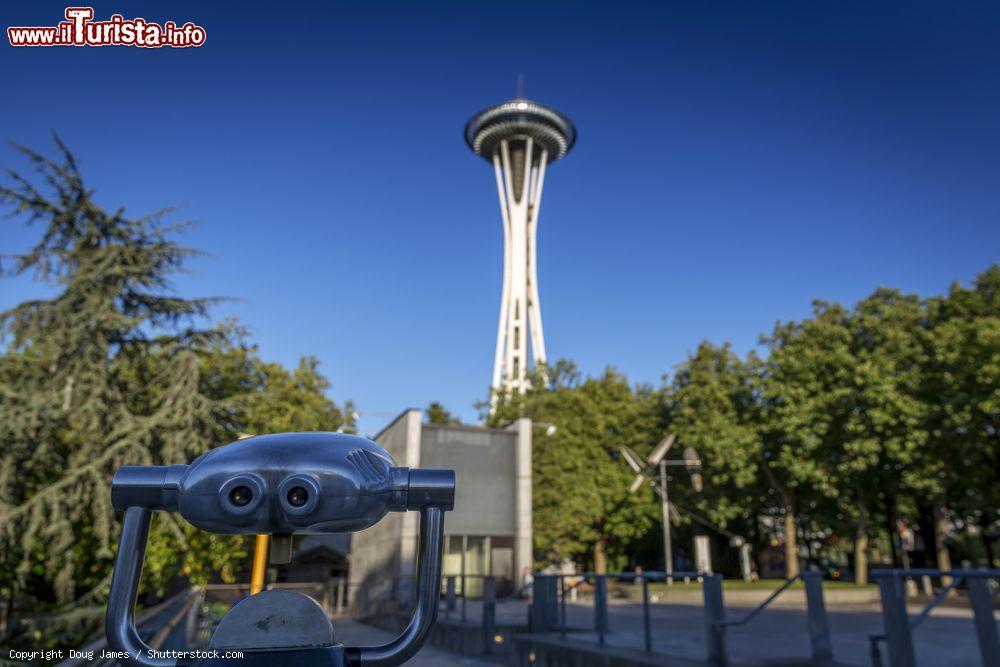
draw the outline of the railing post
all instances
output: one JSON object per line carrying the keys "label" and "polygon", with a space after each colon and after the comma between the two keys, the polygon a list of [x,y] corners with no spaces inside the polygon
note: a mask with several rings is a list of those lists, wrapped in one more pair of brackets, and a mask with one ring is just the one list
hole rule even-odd
{"label": "railing post", "polygon": [[558,623],[558,610],[556,581],[558,577],[551,575],[538,575],[534,576],[532,587],[533,593],[530,609],[530,631],[535,632],[547,632],[554,629]]}
{"label": "railing post", "polygon": [[994,619],[992,597],[989,587],[989,579],[985,577],[967,577],[966,581],[971,605],[974,613],[974,622],[983,665],[1000,665],[1000,639]]}
{"label": "railing post", "polygon": [[449,575],[446,580],[445,609],[448,614],[456,609],[456,605],[455,593],[456,583],[455,575]]}
{"label": "railing post", "polygon": [[645,651],[648,653],[652,652],[651,631],[649,594],[648,585],[648,577],[643,573],[642,578],[643,610],[644,630],[644,639]]}
{"label": "railing post", "polygon": [[813,661],[820,662],[833,660],[831,640],[822,587],[822,572],[802,572],[807,601],[808,625],[811,644]]}
{"label": "railing post", "polygon": [[565,638],[567,630],[566,619],[566,579],[565,575],[559,576],[560,590],[559,596],[560,608],[560,615],[561,637]]}
{"label": "railing post", "polygon": [[483,578],[482,618],[484,639],[484,652],[491,655],[493,651],[493,640],[495,633],[495,611],[496,581],[494,576],[487,576]]}
{"label": "railing post", "polygon": [[608,631],[607,585],[607,579],[606,575],[596,575],[594,581],[595,631],[598,633],[599,645],[604,645],[604,636]]}
{"label": "railing post", "polygon": [[725,639],[725,627],[721,624],[725,619],[722,583],[722,575],[704,575],[703,580],[703,586],[707,663],[713,667],[727,667],[728,661]]}
{"label": "railing post", "polygon": [[194,645],[198,638],[198,622],[203,610],[205,598],[205,590],[203,586],[197,588],[192,594],[196,596],[194,603],[190,608],[185,621],[186,625],[185,630],[185,646],[190,646]]}
{"label": "railing post", "polygon": [[468,595],[468,588],[467,575],[463,574],[461,577],[461,588],[462,592],[461,603],[461,623],[465,625],[466,619],[466,611]]}
{"label": "railing post", "polygon": [[915,667],[915,658],[911,632],[903,588],[903,583],[893,570],[874,574],[880,590],[885,634],[888,648],[890,667]]}

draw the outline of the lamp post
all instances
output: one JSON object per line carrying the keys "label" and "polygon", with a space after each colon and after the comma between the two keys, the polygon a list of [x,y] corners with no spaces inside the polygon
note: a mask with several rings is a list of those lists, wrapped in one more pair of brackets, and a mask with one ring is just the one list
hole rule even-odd
{"label": "lamp post", "polygon": [[[667,466],[684,466],[690,475],[693,489],[697,492],[702,491],[701,461],[693,448],[689,447],[685,448],[682,459],[670,460],[664,458],[676,440],[675,434],[670,434],[661,441],[644,461],[630,448],[624,446],[619,449],[628,464],[638,474],[628,490],[633,494],[648,481],[660,496],[664,539],[665,574],[668,585],[673,583],[673,566],[670,518],[671,510],[676,515],[676,510],[671,507],[669,500]],[[657,468],[659,473],[658,484],[652,477]]]}
{"label": "lamp post", "polygon": [[665,572],[667,576],[668,585],[672,584],[673,565],[672,552],[671,527],[669,517],[669,503],[667,477],[666,466],[666,461],[661,460],[659,464],[662,523],[664,538],[665,562]]}

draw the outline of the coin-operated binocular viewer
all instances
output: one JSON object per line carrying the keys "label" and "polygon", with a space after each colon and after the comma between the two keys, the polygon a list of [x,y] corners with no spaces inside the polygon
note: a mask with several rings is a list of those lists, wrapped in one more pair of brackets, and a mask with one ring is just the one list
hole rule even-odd
{"label": "coin-operated binocular viewer", "polygon": [[[125,513],[107,611],[106,628],[110,649],[129,654],[126,664],[153,667],[237,665],[294,665],[298,667],[385,667],[402,664],[422,647],[436,618],[440,588],[444,512],[453,510],[455,486],[454,470],[398,468],[387,451],[365,438],[333,433],[288,433],[248,438],[207,452],[189,465],[121,467],[112,483],[112,505]],[[289,544],[292,533],[341,533],[359,531],[373,525],[390,511],[420,511],[420,540],[415,611],[407,627],[397,638],[382,646],[346,646],[335,641],[332,625],[321,607],[308,596],[285,590],[269,590],[240,600],[219,623],[209,645],[222,656],[231,651],[242,651],[242,660],[206,657],[196,661],[161,659],[145,645],[134,626],[134,608],[153,510],[177,512],[195,527],[219,534],[271,534],[276,545]]]}

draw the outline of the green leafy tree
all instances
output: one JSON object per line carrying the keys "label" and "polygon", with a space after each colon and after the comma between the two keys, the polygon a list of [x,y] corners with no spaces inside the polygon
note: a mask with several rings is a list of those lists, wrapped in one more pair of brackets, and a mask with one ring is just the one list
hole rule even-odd
{"label": "green leafy tree", "polygon": [[718,347],[704,341],[678,370],[666,395],[667,419],[678,443],[675,447],[694,447],[702,461],[703,491],[695,493],[685,484],[676,485],[670,494],[722,528],[748,539],[756,533],[756,520],[763,511],[761,498],[765,496],[767,488],[760,471],[762,451],[758,424],[759,410],[755,394],[755,375],[752,363],[745,363],[726,345]]}
{"label": "green leafy tree", "polygon": [[461,423],[459,419],[454,416],[440,402],[431,402],[426,409],[425,412],[427,422],[431,424],[456,425]]}
{"label": "green leafy tree", "polygon": [[839,305],[816,302],[812,318],[799,323],[780,323],[765,341],[770,347],[770,356],[761,370],[762,446],[761,470],[779,504],[782,517],[787,577],[795,576],[799,573],[798,516],[818,508],[819,498],[838,494],[838,480],[830,476],[831,467],[825,458],[842,450],[846,431],[845,415],[854,408],[852,377],[854,361],[851,351],[851,333],[847,324],[849,313]]}
{"label": "green leafy tree", "polygon": [[[850,311],[837,304],[816,302],[812,319],[777,326],[768,341],[772,349],[766,368],[764,399],[768,428],[765,473],[786,508],[785,536],[794,536],[793,517],[796,511],[829,527],[853,529],[856,581],[866,583],[869,541],[876,528],[871,516],[878,511],[886,521],[886,530],[892,540],[900,504],[906,496],[905,472],[917,466],[921,457],[923,406],[918,395],[924,359],[920,338],[924,315],[919,297],[881,288]],[[791,547],[785,557],[792,558]]]}
{"label": "green leafy tree", "polygon": [[[852,333],[855,364],[853,383],[855,394],[851,413],[847,416],[848,434],[843,443],[843,456],[834,462],[837,467],[835,478],[858,508],[858,533],[860,538],[865,500],[872,500],[866,489],[875,489],[892,547],[896,551],[896,524],[900,517],[900,504],[908,504],[913,488],[910,482],[913,472],[921,468],[926,453],[925,406],[918,393],[928,364],[922,343],[925,314],[922,302],[917,295],[905,295],[896,290],[881,288],[855,306],[849,325]],[[865,581],[866,553],[856,545],[857,573],[860,580]]]}
{"label": "green leafy tree", "polygon": [[627,492],[634,474],[617,456],[620,447],[626,445],[647,454],[661,433],[660,397],[648,387],[631,387],[623,375],[609,369],[601,376],[580,381],[572,364],[563,361],[550,369],[539,369],[532,379],[531,389],[524,393],[500,397],[492,422],[503,423],[524,415],[558,427],[550,434],[536,429],[533,439],[534,506],[533,514],[536,560],[543,565],[569,558],[590,560],[596,572],[607,572],[610,561],[622,565],[628,544],[653,526],[656,509],[648,498]]}
{"label": "green leafy tree", "polygon": [[909,470],[909,485],[932,503],[935,557],[939,568],[950,569],[951,561],[946,542],[947,516],[949,512],[987,529],[1000,519],[1000,375],[1000,266],[995,265],[979,275],[970,289],[954,283],[947,295],[927,300],[928,324],[925,342],[928,358],[921,388],[924,403],[928,446],[918,465]]}

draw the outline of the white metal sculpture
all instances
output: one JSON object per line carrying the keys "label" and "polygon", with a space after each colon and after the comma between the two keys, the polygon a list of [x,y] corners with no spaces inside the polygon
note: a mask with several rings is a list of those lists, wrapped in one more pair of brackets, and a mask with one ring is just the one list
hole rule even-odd
{"label": "white metal sculpture", "polygon": [[546,358],[538,289],[537,266],[537,224],[546,167],[566,155],[576,141],[576,130],[568,118],[555,110],[524,99],[516,99],[487,109],[473,116],[465,128],[465,139],[473,151],[494,165],[504,232],[503,282],[492,383],[494,402],[498,393],[514,391],[522,392],[528,387],[529,341],[534,365],[543,364]]}

